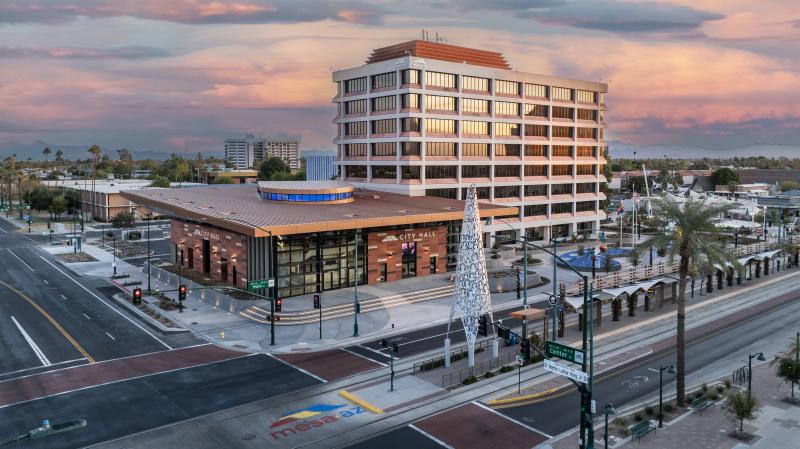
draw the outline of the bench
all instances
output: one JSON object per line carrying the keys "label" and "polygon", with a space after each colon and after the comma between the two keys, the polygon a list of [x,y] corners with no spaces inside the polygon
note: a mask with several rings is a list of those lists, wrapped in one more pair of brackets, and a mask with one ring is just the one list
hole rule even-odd
{"label": "bench", "polygon": [[704,395],[692,401],[692,408],[696,411],[700,411],[702,415],[703,410],[714,405],[714,402],[710,400]]}
{"label": "bench", "polygon": [[633,425],[630,429],[632,437],[640,440],[644,436],[650,432],[656,430],[656,426],[652,425],[649,420],[645,420],[637,423]]}

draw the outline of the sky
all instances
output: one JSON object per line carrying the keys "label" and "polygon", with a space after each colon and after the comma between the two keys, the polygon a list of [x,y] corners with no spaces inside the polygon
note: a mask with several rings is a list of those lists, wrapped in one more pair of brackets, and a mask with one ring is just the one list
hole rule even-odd
{"label": "sky", "polygon": [[660,2],[629,0],[435,0],[431,1],[301,0],[1,0],[0,5],[0,142],[41,140],[60,145],[100,144],[104,147],[167,151],[221,151],[224,139],[251,134],[263,137],[300,137],[303,148],[332,149],[335,86],[331,81],[331,70],[362,65],[372,49],[421,37],[422,29],[445,36],[448,43],[502,52],[516,70],[605,82],[609,84],[606,138],[639,145],[680,145],[727,148],[764,143],[800,146],[800,14],[796,0],[677,0]]}

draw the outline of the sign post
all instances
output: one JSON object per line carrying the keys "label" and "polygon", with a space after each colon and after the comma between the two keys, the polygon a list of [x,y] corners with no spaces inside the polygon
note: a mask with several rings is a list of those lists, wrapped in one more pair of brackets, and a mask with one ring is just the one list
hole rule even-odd
{"label": "sign post", "polygon": [[550,357],[555,357],[578,364],[583,364],[585,355],[585,353],[581,350],[576,349],[569,346],[550,341],[546,341],[545,350],[546,355]]}
{"label": "sign post", "polygon": [[515,364],[518,366],[518,394],[520,394],[521,390],[521,369],[524,363],[524,359],[521,355],[517,355],[515,360]]}

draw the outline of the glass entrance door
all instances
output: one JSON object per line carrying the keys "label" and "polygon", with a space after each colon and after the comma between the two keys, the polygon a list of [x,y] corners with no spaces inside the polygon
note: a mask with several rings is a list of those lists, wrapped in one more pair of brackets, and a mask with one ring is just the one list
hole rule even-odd
{"label": "glass entrance door", "polygon": [[406,261],[404,260],[402,264],[402,278],[409,278],[416,277],[417,271],[416,260]]}

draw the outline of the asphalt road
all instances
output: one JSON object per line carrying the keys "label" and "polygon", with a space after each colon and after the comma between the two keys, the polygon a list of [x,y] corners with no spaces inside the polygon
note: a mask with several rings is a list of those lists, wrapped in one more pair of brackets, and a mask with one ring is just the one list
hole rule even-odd
{"label": "asphalt road", "polygon": [[[778,329],[795,328],[800,314],[800,301],[792,301],[777,309],[739,323],[731,324],[714,333],[689,341],[686,354],[687,373],[691,373],[718,360],[732,358],[741,352],[741,358],[746,360],[747,354],[742,352],[742,347],[768,338]],[[608,402],[619,408],[658,391],[658,372],[652,372],[649,368],[675,364],[675,353],[673,348],[653,354],[645,359],[597,377],[594,383],[594,396],[599,410]],[[579,396],[573,387],[527,404],[497,411],[523,424],[550,435],[558,435],[578,425]],[[419,433],[405,425],[350,447],[428,447],[419,441]],[[664,372],[664,384],[674,381],[674,376]],[[503,437],[498,434],[498,441]]]}
{"label": "asphalt road", "polygon": [[88,420],[87,428],[39,440],[26,441],[17,445],[26,449],[43,448],[77,448],[139,432],[304,388],[319,383],[316,379],[266,355],[249,355],[241,358],[108,384],[0,408],[0,441],[15,437],[39,426],[44,418],[56,423],[80,418]]}
{"label": "asphalt road", "polygon": [[0,314],[0,335],[7,344],[3,355],[0,359],[0,380],[66,366],[165,350],[200,343],[188,333],[168,336],[160,335],[135,317],[121,310],[105,295],[113,293],[104,288],[110,285],[106,280],[74,276],[50,255],[34,247],[34,243],[28,236],[14,233],[11,223],[0,220]]}

